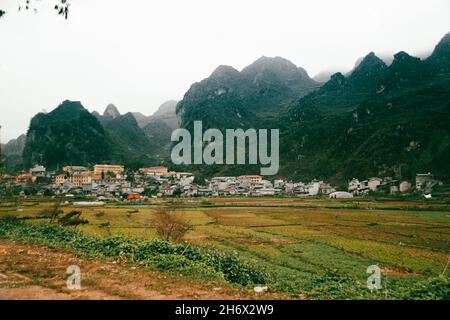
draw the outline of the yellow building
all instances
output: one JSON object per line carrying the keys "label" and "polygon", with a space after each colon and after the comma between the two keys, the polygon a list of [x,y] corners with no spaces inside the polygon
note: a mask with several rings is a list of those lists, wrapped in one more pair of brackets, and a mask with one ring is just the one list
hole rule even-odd
{"label": "yellow building", "polygon": [[56,176],[55,179],[55,184],[60,185],[66,183],[64,182],[68,182],[73,186],[77,187],[81,187],[85,184],[89,184],[93,181],[91,172],[81,172],[79,173],[75,173],[71,175],[61,174]]}
{"label": "yellow building", "polygon": [[92,181],[92,176],[91,172],[82,172],[80,173],[76,173],[70,176],[69,178],[69,182],[74,186],[79,187],[83,186],[83,184],[90,184]]}
{"label": "yellow building", "polygon": [[166,167],[150,167],[148,168],[143,168],[139,169],[140,172],[146,175],[167,175],[168,173],[168,168]]}
{"label": "yellow building", "polygon": [[96,179],[100,179],[103,172],[103,175],[105,175],[110,172],[116,175],[118,175],[124,172],[124,166],[120,165],[99,164],[98,164],[94,166],[94,178]]}
{"label": "yellow building", "polygon": [[56,176],[55,177],[55,184],[60,185],[64,183],[67,179],[67,176],[64,174],[60,174]]}
{"label": "yellow building", "polygon": [[253,183],[261,183],[262,179],[262,176],[258,175],[243,175],[238,177],[240,178],[238,179],[243,180],[248,180],[252,182]]}

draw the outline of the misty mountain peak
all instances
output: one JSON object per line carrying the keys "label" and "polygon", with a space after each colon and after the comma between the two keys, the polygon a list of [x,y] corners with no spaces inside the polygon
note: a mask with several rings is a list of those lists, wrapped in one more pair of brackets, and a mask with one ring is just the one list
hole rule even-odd
{"label": "misty mountain peak", "polygon": [[449,60],[450,58],[450,32],[444,36],[436,46],[431,56],[430,55],[430,59],[435,60],[433,59],[445,60]]}
{"label": "misty mountain peak", "polygon": [[379,70],[387,68],[387,66],[383,60],[376,56],[375,52],[371,52],[363,58],[359,65],[355,68],[354,73],[357,72],[371,70]]}
{"label": "misty mountain peak", "polygon": [[323,85],[323,89],[328,90],[334,90],[339,89],[345,86],[346,85],[348,80],[347,79],[341,72],[337,72],[330,77],[330,80]]}
{"label": "misty mountain peak", "polygon": [[376,56],[374,52],[371,52],[362,59],[361,61],[351,73],[349,76],[349,80],[354,84],[359,87],[369,88],[367,87],[375,88],[379,84],[388,68],[386,64],[383,60]]}
{"label": "misty mountain peak", "polygon": [[59,110],[59,111],[64,110],[85,110],[80,101],[76,101],[66,100],[62,102],[54,111]]}
{"label": "misty mountain peak", "polygon": [[165,123],[168,127],[174,129],[178,127],[178,121],[176,115],[176,106],[179,101],[173,100],[168,100],[161,105],[151,116],[146,116],[139,112],[134,112],[132,113],[138,124],[142,128],[146,127],[148,124],[157,122],[161,121]]}
{"label": "misty mountain peak", "polygon": [[414,57],[403,51],[401,51],[394,55],[394,59],[391,65],[391,69],[392,67],[396,67],[398,65],[407,65],[411,64],[420,63],[420,58]]}
{"label": "misty mountain peak", "polygon": [[157,117],[165,115],[171,115],[175,113],[177,103],[179,102],[175,100],[170,100],[165,102],[164,102],[153,115]]}
{"label": "misty mountain peak", "polygon": [[217,67],[210,76],[210,78],[215,79],[219,79],[230,78],[235,76],[239,74],[239,71],[230,66],[225,65],[221,65]]}
{"label": "misty mountain peak", "polygon": [[275,57],[270,57],[262,56],[250,65],[244,68],[242,71],[243,74],[247,74],[254,77],[266,72],[270,72],[277,75],[280,79],[285,80],[290,80],[294,78],[301,77],[308,77],[306,71],[302,68],[297,67],[295,64],[288,60],[279,56]]}
{"label": "misty mountain peak", "polygon": [[411,59],[419,59],[414,57],[413,57],[404,51],[401,51],[394,55],[394,60],[401,61],[403,61]]}
{"label": "misty mountain peak", "polygon": [[121,115],[117,108],[114,104],[109,104],[106,108],[103,114],[103,116],[105,116],[113,118],[113,119]]}
{"label": "misty mountain peak", "polygon": [[88,113],[88,112],[83,106],[80,101],[75,101],[65,100],[56,108],[52,111],[49,113],[42,113],[42,112],[36,115],[35,118],[36,118],[49,115],[49,116],[58,118],[62,118],[62,119],[75,117],[85,112]]}

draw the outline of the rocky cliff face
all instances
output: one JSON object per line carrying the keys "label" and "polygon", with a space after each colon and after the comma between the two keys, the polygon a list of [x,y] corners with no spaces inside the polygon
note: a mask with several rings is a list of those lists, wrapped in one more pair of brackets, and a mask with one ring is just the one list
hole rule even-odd
{"label": "rocky cliff face", "polygon": [[43,164],[50,168],[55,168],[58,166],[74,164],[87,164],[101,161],[110,156],[110,149],[104,129],[97,119],[92,115],[82,106],[80,102],[69,101],[65,101],[49,114],[40,113],[32,118],[27,134],[23,155],[24,166],[29,167],[35,164]]}

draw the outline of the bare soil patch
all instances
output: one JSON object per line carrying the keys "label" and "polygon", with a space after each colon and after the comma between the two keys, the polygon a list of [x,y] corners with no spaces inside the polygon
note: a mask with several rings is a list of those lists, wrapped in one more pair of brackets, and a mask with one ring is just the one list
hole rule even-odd
{"label": "bare soil patch", "polygon": [[[55,299],[59,300],[74,299],[93,299],[98,300],[111,299],[268,299],[287,298],[269,293],[258,295],[249,289],[237,288],[227,284],[195,280],[185,277],[169,275],[159,272],[144,270],[140,267],[133,267],[122,265],[112,262],[101,262],[94,260],[79,258],[68,252],[35,245],[25,245],[10,241],[0,240],[0,299],[31,299],[35,300],[44,299]],[[78,265],[81,270],[81,290],[68,290],[66,283],[66,270],[69,265]]]}

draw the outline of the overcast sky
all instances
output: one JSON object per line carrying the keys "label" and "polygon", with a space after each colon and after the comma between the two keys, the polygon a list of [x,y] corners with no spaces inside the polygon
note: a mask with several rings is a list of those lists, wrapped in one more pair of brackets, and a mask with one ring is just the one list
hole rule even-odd
{"label": "overcast sky", "polygon": [[403,50],[415,55],[425,56],[450,29],[450,0],[307,0],[276,0],[271,1],[257,0],[167,0],[159,1],[137,0],[72,0],[71,10],[67,21],[53,11],[54,0],[40,0],[37,5],[38,13],[17,11],[17,4],[26,0],[0,0],[0,8],[8,12],[0,21],[0,109],[1,141],[4,142],[26,132],[31,117],[44,109],[50,111],[65,99],[81,101],[86,108],[102,112],[108,103],[114,103],[121,112],[138,111],[150,115],[167,99],[181,99],[191,84],[208,76],[220,64],[230,65],[240,70],[261,56],[282,56],[305,68],[311,76],[328,69],[347,71],[352,68],[356,60],[371,51],[383,56]]}

